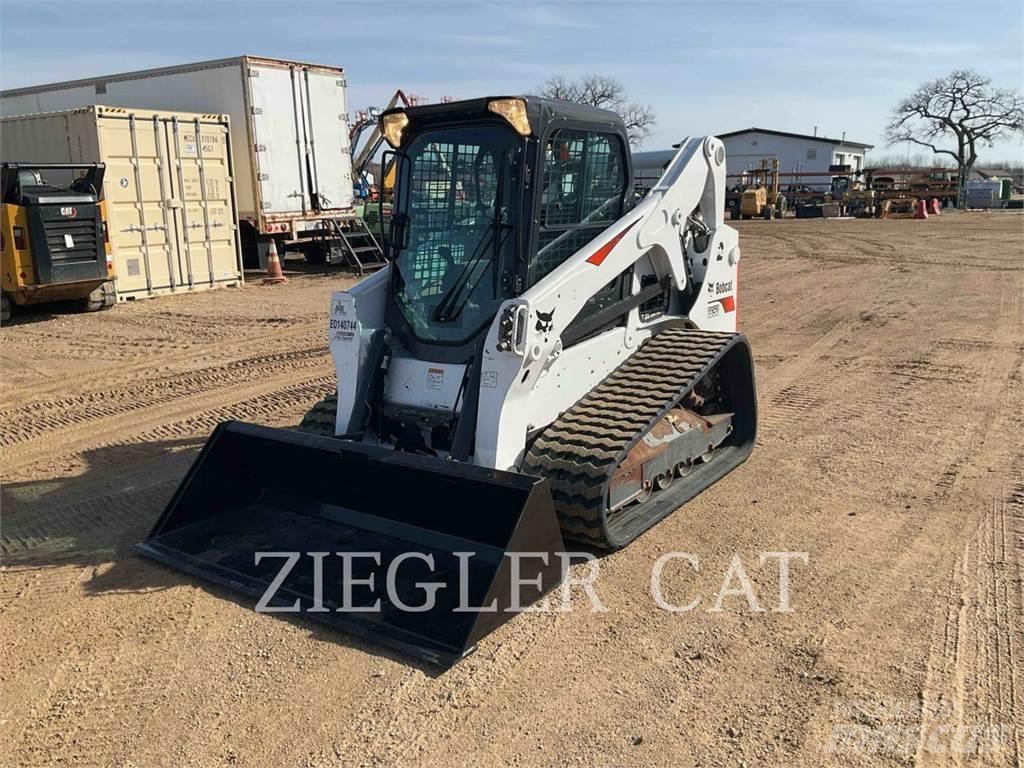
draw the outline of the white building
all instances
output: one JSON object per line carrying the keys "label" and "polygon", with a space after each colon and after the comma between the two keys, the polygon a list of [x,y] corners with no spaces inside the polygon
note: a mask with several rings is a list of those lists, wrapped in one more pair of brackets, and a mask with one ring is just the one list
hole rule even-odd
{"label": "white building", "polygon": [[763,158],[778,158],[781,173],[824,173],[829,171],[831,166],[849,166],[854,173],[864,168],[864,154],[874,146],[846,139],[793,133],[759,128],[749,128],[742,130],[716,135],[725,143],[727,162],[727,173],[734,174],[759,166]]}
{"label": "white building", "polygon": [[[762,160],[778,159],[780,174],[828,173],[837,166],[848,166],[853,173],[864,169],[864,155],[873,145],[841,139],[756,128],[718,134],[726,149],[728,182],[730,186],[738,181],[738,173],[760,167]],[[649,189],[674,155],[674,149],[634,153],[633,157],[635,184]],[[829,186],[830,176],[802,178],[800,182],[813,186]],[[782,183],[785,187],[796,179],[791,176],[783,176]]]}

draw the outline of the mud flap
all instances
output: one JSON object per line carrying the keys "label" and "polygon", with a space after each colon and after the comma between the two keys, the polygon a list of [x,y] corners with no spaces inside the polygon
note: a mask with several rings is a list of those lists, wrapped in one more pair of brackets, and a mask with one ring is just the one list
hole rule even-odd
{"label": "mud flap", "polygon": [[280,581],[267,605],[336,626],[439,664],[451,664],[469,652],[481,638],[562,582],[562,539],[547,480],[330,438],[236,422],[219,424],[139,551],[168,565],[265,600],[270,586]]}

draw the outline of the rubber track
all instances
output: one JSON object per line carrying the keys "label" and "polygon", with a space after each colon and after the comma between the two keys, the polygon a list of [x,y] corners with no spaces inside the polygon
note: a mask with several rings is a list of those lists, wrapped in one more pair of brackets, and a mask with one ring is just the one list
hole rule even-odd
{"label": "rubber track", "polygon": [[609,541],[605,514],[608,483],[613,473],[629,451],[669,409],[677,404],[741,336],[733,333],[704,331],[685,328],[672,328],[659,333],[619,366],[613,373],[541,433],[525,456],[523,472],[548,477],[557,514],[566,537],[605,549],[623,545]]}

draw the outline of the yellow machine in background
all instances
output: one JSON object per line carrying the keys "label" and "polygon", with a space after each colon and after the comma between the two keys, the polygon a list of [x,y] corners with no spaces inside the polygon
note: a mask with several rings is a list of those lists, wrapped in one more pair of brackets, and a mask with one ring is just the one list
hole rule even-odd
{"label": "yellow machine in background", "polygon": [[750,179],[750,183],[743,191],[740,199],[739,212],[743,220],[757,217],[771,220],[785,213],[785,198],[780,195],[779,176],[779,162],[777,158],[763,159],[760,167],[746,172]]}
{"label": "yellow machine in background", "polygon": [[759,217],[763,216],[767,205],[768,196],[765,187],[759,185],[746,188],[742,193],[740,205],[740,212],[743,219],[749,219],[753,217]]}
{"label": "yellow machine in background", "polygon": [[0,286],[2,290],[2,321],[8,321],[13,305],[25,305],[56,301],[77,300],[86,312],[112,307],[116,300],[113,283],[114,267],[107,235],[103,187],[104,164],[38,164],[5,162],[0,169],[0,192],[2,196],[2,220],[0,224]]}

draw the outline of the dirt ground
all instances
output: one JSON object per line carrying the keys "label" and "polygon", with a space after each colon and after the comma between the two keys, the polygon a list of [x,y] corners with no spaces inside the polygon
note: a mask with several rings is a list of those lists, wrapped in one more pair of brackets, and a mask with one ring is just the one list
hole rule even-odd
{"label": "dirt ground", "polygon": [[[756,353],[761,425],[757,448],[747,463],[626,549],[601,560],[598,593],[608,612],[591,614],[581,593],[569,613],[522,614],[485,639],[475,654],[443,673],[334,630],[251,611],[251,601],[136,557],[130,546],[144,537],[214,424],[229,418],[289,425],[334,385],[325,332],[328,292],[352,281],[321,274],[297,274],[290,283],[143,302],[95,315],[34,312],[2,329],[0,451],[3,485],[0,599],[0,761],[5,765],[199,766],[584,765],[617,766],[1021,765],[1024,737],[1024,216],[992,213],[905,221],[743,221],[739,320]],[[699,573],[675,563],[664,571],[663,595],[678,605],[702,598],[693,611],[672,614],[657,607],[650,593],[652,565],[671,550],[699,556]],[[722,612],[710,612],[734,555],[740,556],[763,612],[751,612],[744,597],[726,597]],[[791,614],[778,611],[778,565],[760,552],[807,552],[791,569]]]}

